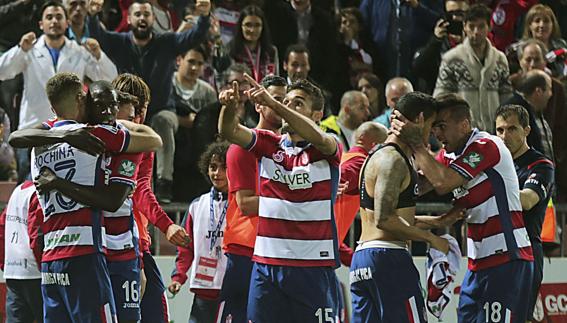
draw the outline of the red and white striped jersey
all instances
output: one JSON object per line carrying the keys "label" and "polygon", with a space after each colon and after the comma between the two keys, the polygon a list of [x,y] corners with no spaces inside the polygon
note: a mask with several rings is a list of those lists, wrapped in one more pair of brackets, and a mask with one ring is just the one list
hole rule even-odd
{"label": "red and white striped jersey", "polygon": [[[104,221],[104,226],[103,230],[105,238],[103,242],[106,252],[106,257],[108,261],[122,261],[134,259],[139,256],[139,232],[133,216],[133,200],[128,196],[119,209],[114,212],[103,211]],[[137,175],[139,165],[143,156],[142,153],[122,153],[108,156],[105,161],[105,168],[109,177],[105,181],[105,185],[116,183],[131,186],[133,192],[135,188]]]}
{"label": "red and white striped jersey", "polygon": [[450,160],[449,167],[456,171],[468,180],[465,185],[454,190],[455,204],[467,209],[467,221],[468,225],[467,242],[467,250],[469,261],[469,269],[475,271],[500,265],[516,259],[533,260],[531,244],[524,224],[520,199],[518,181],[512,157],[509,151],[500,138],[475,129],[462,151],[457,153],[445,154],[445,158]]}
{"label": "red and white striped jersey", "polygon": [[[44,235],[44,253],[42,258],[43,262],[79,256],[103,251],[102,246],[102,229],[103,221],[101,212],[79,203],[67,197],[56,191],[52,191],[48,193],[39,195],[39,201],[44,214],[42,228]],[[66,143],[51,145],[32,149],[32,164],[31,171],[33,179],[37,176],[42,168],[47,167],[59,177],[64,178],[78,184],[90,186],[104,185],[105,173],[103,165],[103,156],[94,156],[73,147]],[[127,131],[107,126],[97,126],[91,132],[106,144],[107,152],[120,152],[127,149],[129,139],[129,135]],[[73,121],[64,120],[55,122],[52,129],[71,130],[87,126]]]}
{"label": "red and white striped jersey", "polygon": [[341,151],[339,146],[333,156],[325,156],[309,143],[294,145],[287,135],[281,136],[265,130],[254,129],[254,137],[249,148],[260,161],[259,221],[253,260],[263,264],[306,267],[327,266],[335,267],[339,265],[337,235],[333,206],[335,201],[340,172],[339,168]]}

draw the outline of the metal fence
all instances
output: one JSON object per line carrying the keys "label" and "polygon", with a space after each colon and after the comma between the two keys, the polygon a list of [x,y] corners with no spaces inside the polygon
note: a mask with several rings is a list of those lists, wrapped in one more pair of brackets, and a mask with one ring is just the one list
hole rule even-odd
{"label": "metal fence", "polygon": [[[557,204],[555,207],[557,215],[557,220],[560,241],[560,256],[565,257],[565,237],[566,235],[565,230],[567,210],[567,204]],[[416,207],[416,214],[440,214],[449,210],[452,206],[451,204],[439,203],[418,203]],[[180,224],[187,209],[188,205],[187,203],[172,203],[168,204],[162,205],[163,209],[167,212],[176,224]],[[156,255],[160,255],[161,251],[161,238],[159,232],[156,230],[152,230],[152,240],[154,243],[154,251]],[[356,234],[354,230],[350,230],[348,238],[349,242],[351,248],[355,247],[355,243],[357,238]],[[359,221],[359,217],[354,221]],[[466,248],[466,244],[462,247]]]}

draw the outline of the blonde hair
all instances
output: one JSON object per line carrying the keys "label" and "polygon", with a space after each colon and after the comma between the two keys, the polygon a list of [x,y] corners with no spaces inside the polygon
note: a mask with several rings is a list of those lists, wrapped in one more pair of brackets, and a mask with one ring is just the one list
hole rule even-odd
{"label": "blonde hair", "polygon": [[530,9],[526,15],[524,26],[523,38],[525,39],[529,38],[533,38],[530,28],[531,23],[535,20],[536,16],[545,16],[549,17],[552,22],[553,27],[550,39],[561,39],[561,33],[559,24],[555,15],[551,8],[548,5],[537,4],[530,8]]}

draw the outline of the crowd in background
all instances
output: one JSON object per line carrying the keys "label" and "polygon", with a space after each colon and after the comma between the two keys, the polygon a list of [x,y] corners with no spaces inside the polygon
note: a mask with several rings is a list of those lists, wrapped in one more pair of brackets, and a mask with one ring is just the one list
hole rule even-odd
{"label": "crowd in background", "polygon": [[[216,127],[220,108],[218,92],[234,81],[239,82],[241,92],[251,88],[243,73],[251,75],[258,83],[267,75],[281,75],[290,83],[306,78],[321,87],[325,96],[325,118],[320,124],[325,131],[334,133],[347,151],[352,142],[352,134],[363,121],[374,120],[388,127],[390,114],[398,97],[414,90],[436,95],[451,92],[461,94],[471,106],[474,126],[493,133],[495,108],[508,101],[522,104],[528,108],[533,122],[530,145],[543,152],[557,164],[557,192],[554,200],[561,202],[567,200],[567,174],[561,166],[567,156],[563,122],[567,105],[565,97],[567,12],[567,1],[383,0],[223,0],[213,1],[211,16],[200,16],[199,4],[188,0],[112,1],[63,0],[67,13],[65,45],[57,51],[33,52],[39,62],[43,54],[57,63],[43,67],[18,56],[19,51],[25,50],[50,37],[64,23],[47,21],[39,13],[44,0],[0,1],[0,119],[1,138],[7,138],[10,130],[32,126],[52,115],[44,92],[36,89],[42,87],[41,78],[33,75],[48,67],[46,79],[65,64],[54,57],[63,59],[66,48],[81,47],[84,61],[95,59],[84,67],[80,74],[85,80],[110,79],[125,71],[140,76],[150,85],[151,95],[146,121],[162,138],[164,145],[157,153],[154,188],[160,202],[180,201],[187,202],[209,190],[209,183],[198,171],[198,158],[218,136]],[[3,140],[0,155],[0,180],[21,181],[29,173],[27,151],[15,151]],[[478,25],[464,29],[463,20],[469,8],[479,3],[486,5],[488,12],[478,9],[477,17],[490,16],[489,28]],[[240,123],[253,128],[258,122],[258,113],[243,94],[239,110]],[[530,70],[541,70],[551,77],[551,88],[528,86],[522,81]],[[363,99],[351,90],[361,91],[368,100],[368,109],[363,107]],[[443,144],[432,139],[431,149],[438,151]]]}

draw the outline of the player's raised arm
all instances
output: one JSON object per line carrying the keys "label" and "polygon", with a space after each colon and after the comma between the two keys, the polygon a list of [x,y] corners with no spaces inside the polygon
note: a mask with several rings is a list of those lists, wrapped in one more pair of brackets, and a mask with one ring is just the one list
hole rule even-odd
{"label": "player's raised arm", "polygon": [[232,88],[222,91],[219,95],[219,100],[222,106],[218,124],[218,129],[221,136],[230,142],[238,145],[244,148],[248,148],[254,137],[252,130],[239,124],[239,120],[236,112],[237,104],[239,100],[239,87],[238,82],[232,82]]}
{"label": "player's raised arm", "polygon": [[288,107],[274,99],[265,88],[260,85],[248,74],[243,74],[252,86],[252,89],[248,91],[251,100],[258,104],[270,107],[292,127],[297,134],[310,143],[325,155],[329,156],[336,153],[338,145],[335,139],[321,130],[319,126],[309,118]]}
{"label": "player's raised arm", "polygon": [[399,197],[404,181],[409,174],[405,161],[395,150],[383,150],[370,160],[368,166],[368,173],[373,174],[377,174],[374,190],[374,215],[375,223],[377,228],[391,233],[395,235],[401,240],[409,240],[424,241],[429,243],[435,248],[444,252],[448,251],[448,241],[429,232],[409,224],[398,216],[396,212]]}

